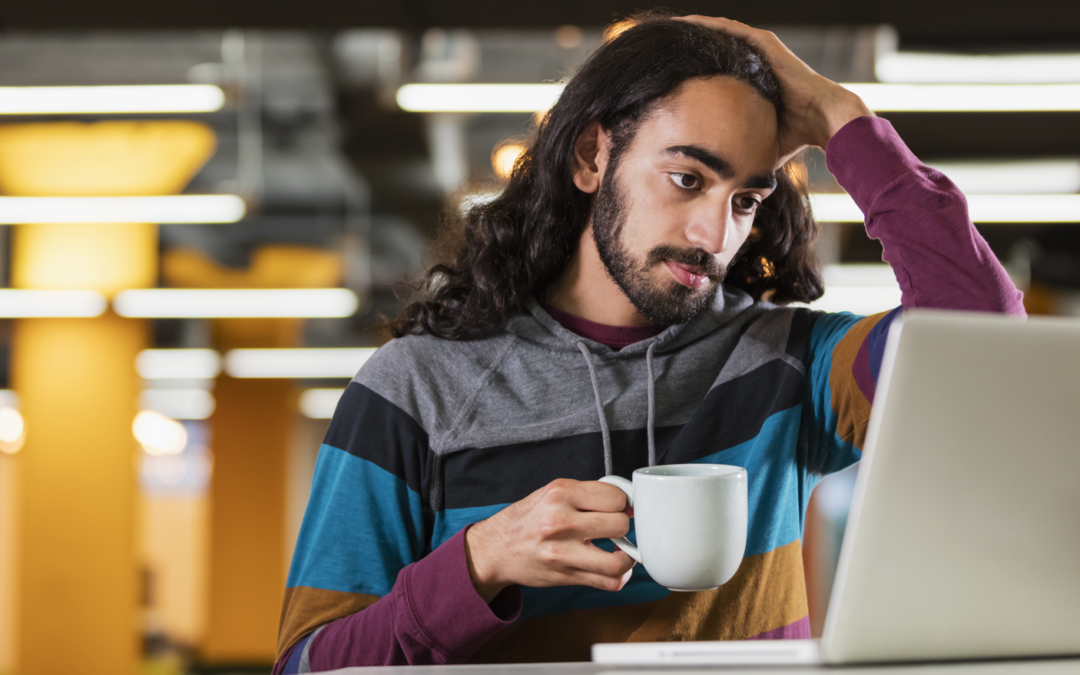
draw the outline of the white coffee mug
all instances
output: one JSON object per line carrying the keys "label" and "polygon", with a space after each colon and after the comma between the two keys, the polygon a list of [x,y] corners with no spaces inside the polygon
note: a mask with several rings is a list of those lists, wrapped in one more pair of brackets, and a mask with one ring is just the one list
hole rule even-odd
{"label": "white coffee mug", "polygon": [[679,464],[642,468],[633,472],[631,481],[618,476],[605,476],[599,480],[623,490],[633,508],[637,547],[625,538],[611,539],[619,548],[641,564],[656,582],[672,590],[693,591],[713,589],[729,581],[738,570],[745,552],[748,508],[747,473],[743,467],[714,464]]}

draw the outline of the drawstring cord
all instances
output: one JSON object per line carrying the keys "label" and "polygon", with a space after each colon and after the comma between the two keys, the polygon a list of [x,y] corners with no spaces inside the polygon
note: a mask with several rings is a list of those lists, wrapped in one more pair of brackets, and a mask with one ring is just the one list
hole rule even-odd
{"label": "drawstring cord", "polygon": [[[579,341],[575,344],[584,357],[588,368],[593,389],[603,439],[605,475],[613,475],[613,464],[610,432],[603,405],[603,401],[600,391],[593,355],[583,342]],[[650,467],[656,465],[656,454],[654,424],[655,420],[655,397],[653,356],[655,343],[651,343],[648,348],[646,355],[647,377],[647,421],[648,463]]]}
{"label": "drawstring cord", "polygon": [[655,400],[654,391],[653,353],[656,343],[654,342],[649,345],[646,355],[648,404],[647,425],[648,453],[648,465],[651,467],[656,464],[656,453],[654,433]]}
{"label": "drawstring cord", "polygon": [[588,349],[582,341],[575,343],[585,358],[589,371],[601,427],[604,451],[604,457],[605,475],[613,475],[613,466],[611,445],[609,429],[605,415],[592,353]]}

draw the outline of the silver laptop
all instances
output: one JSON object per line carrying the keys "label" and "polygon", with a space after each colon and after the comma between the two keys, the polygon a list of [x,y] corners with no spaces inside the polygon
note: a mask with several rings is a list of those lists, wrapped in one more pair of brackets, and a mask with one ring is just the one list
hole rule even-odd
{"label": "silver laptop", "polygon": [[1001,316],[937,311],[910,311],[890,328],[862,461],[821,640],[594,644],[592,661],[611,664],[762,665],[923,661],[1079,655],[1080,651],[1080,320],[1035,317],[1025,322]]}

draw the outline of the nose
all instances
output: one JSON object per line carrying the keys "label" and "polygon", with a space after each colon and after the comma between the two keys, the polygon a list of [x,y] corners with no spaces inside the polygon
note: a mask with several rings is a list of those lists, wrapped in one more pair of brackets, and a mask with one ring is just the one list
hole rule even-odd
{"label": "nose", "polygon": [[733,244],[734,234],[736,227],[733,217],[733,211],[730,201],[714,202],[710,200],[710,204],[701,204],[702,208],[696,209],[685,231],[685,236],[689,245],[703,250],[712,255],[720,255],[730,251]]}

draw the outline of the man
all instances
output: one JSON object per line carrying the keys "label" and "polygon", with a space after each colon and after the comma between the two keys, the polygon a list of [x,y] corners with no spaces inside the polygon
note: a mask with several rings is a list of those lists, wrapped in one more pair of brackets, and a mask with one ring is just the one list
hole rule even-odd
{"label": "man", "polygon": [[[903,289],[903,307],[941,307],[1023,314],[1019,294],[968,219],[964,198],[944,176],[922,165],[858,97],[811,71],[771,34],[718,18],[649,16],[599,49],[569,83],[500,197],[464,217],[450,260],[427,273],[426,295],[409,306],[392,327],[398,338],[378,351],[346,390],[319,455],[311,497],[288,581],[276,671],[288,673],[377,664],[584,660],[599,641],[809,637],[800,543],[805,505],[819,477],[858,461],[887,327],[900,310],[865,318],[773,304],[813,300],[823,292],[811,249],[816,231],[798,175],[785,162],[808,144],[826,149],[829,168],[864,210],[870,235],[879,239]],[[733,580],[713,592],[669,592],[605,540],[628,533],[631,516],[622,492],[595,479],[653,464],[695,461],[741,465],[749,472],[750,512],[746,557]]]}

